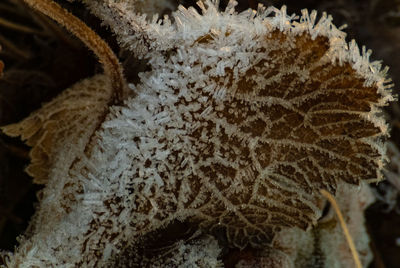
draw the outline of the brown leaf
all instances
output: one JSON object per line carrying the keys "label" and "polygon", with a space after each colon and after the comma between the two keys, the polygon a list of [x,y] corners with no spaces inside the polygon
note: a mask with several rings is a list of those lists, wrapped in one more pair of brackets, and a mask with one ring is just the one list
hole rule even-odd
{"label": "brown leaf", "polygon": [[31,161],[30,165],[26,169],[27,173],[33,177],[35,183],[43,184],[47,182],[49,172],[55,158],[58,147],[67,144],[75,144],[78,150],[84,150],[86,143],[103,118],[104,114],[108,107],[108,102],[111,95],[111,88],[107,79],[104,75],[100,75],[90,78],[76,84],[48,103],[25,119],[18,123],[5,126],[1,128],[8,136],[20,136],[32,148],[30,153]]}

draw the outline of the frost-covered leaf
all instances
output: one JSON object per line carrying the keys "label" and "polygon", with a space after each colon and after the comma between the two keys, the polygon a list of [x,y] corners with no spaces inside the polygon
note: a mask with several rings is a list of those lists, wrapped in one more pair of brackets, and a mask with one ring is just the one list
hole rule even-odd
{"label": "frost-covered leaf", "polygon": [[74,146],[73,150],[81,153],[90,137],[101,122],[108,107],[108,103],[111,96],[111,88],[106,76],[99,75],[78,83],[65,91],[55,99],[48,103],[25,119],[18,123],[9,125],[1,128],[6,134],[13,136],[20,136],[32,148],[30,153],[31,161],[30,165],[26,169],[27,173],[34,177],[34,182],[42,184],[47,182],[50,170],[55,161],[60,160],[56,156],[61,146]]}
{"label": "frost-covered leaf", "polygon": [[[147,22],[134,30],[131,46],[146,45],[137,35],[150,37],[146,54],[140,55],[148,60],[149,72],[139,73],[140,81],[135,87],[136,96],[126,100],[123,105],[113,106],[90,142],[90,151],[76,156],[68,147],[59,146],[60,159],[53,164],[50,179],[33,222],[33,236],[22,239],[21,245],[10,258],[9,265],[22,262],[44,267],[64,263],[80,266],[102,266],[152,231],[160,230],[176,220],[199,226],[206,232],[216,234],[230,246],[242,248],[248,245],[259,247],[269,244],[277,233],[284,228],[299,227],[305,229],[315,224],[321,213],[320,188],[334,193],[338,183],[357,184],[361,181],[379,180],[385,156],[386,124],[381,113],[382,107],[392,100],[389,83],[379,63],[369,61],[370,52],[359,50],[355,42],[347,44],[343,33],[331,23],[331,18],[324,13],[316,23],[316,13],[304,11],[301,18],[286,15],[286,9],[266,8],[237,14],[234,10],[235,2],[231,0],[225,12],[219,12],[213,2],[200,2],[201,15],[193,8],[180,8],[174,15],[174,24],[168,20]],[[114,15],[123,12],[117,2],[108,8]],[[131,30],[129,23],[115,26],[125,34]],[[134,14],[128,14],[133,23],[141,18]],[[66,167],[64,159],[73,159]]]}
{"label": "frost-covered leaf", "polygon": [[[153,49],[160,49],[158,44],[161,40],[158,35],[162,35],[167,33],[160,29],[160,25],[156,23],[159,17],[176,9],[177,2],[172,0],[86,0],[80,0],[86,4],[95,15],[102,19],[105,24],[109,26],[116,35],[122,47],[127,48],[133,52],[140,58],[147,54],[150,46]],[[170,24],[169,19],[164,22]]]}
{"label": "frost-covered leaf", "polygon": [[136,200],[137,226],[156,226],[171,216],[171,211],[176,211],[176,217],[198,222],[205,229],[214,232],[226,231],[227,240],[235,246],[243,247],[249,244],[256,246],[268,243],[281,228],[297,226],[304,229],[315,223],[320,215],[319,189],[326,189],[334,193],[338,180],[358,185],[361,180],[379,180],[385,156],[384,140],[387,134],[387,128],[379,109],[391,99],[386,80],[378,62],[369,63],[369,52],[360,52],[355,43],[344,43],[345,34],[331,24],[331,18],[323,14],[319,22],[315,24],[316,12],[309,14],[305,10],[299,21],[287,15],[285,8],[261,10],[256,18],[250,11],[235,16],[232,1],[225,13],[220,14],[211,3],[208,9],[200,3],[204,13],[201,17],[193,8],[185,9],[181,7],[175,18],[177,30],[165,35],[174,48],[165,47],[168,57],[156,51],[149,55],[153,71],[142,75],[143,84],[138,86],[140,96],[105,126],[115,132],[128,121],[134,122],[131,134],[125,132],[123,140],[133,135],[139,156],[134,154],[129,172],[134,177],[132,189]]}

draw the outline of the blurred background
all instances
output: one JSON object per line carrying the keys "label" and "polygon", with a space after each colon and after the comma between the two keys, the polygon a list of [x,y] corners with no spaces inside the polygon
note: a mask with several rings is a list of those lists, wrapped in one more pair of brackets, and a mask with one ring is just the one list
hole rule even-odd
{"label": "blurred background", "polygon": [[[101,67],[92,54],[77,40],[48,18],[32,11],[19,0],[0,0],[0,59],[4,64],[4,70],[0,82],[0,125],[17,122],[76,82],[101,71]],[[390,66],[389,75],[393,80],[395,85],[394,90],[398,95],[400,87],[400,0],[270,0],[239,0],[237,10],[241,11],[250,8],[256,9],[259,3],[268,6],[272,5],[279,8],[283,5],[287,6],[289,14],[300,14],[301,9],[317,10],[319,14],[326,12],[332,15],[336,26],[347,24],[348,41],[355,38],[358,44],[373,50],[372,60],[383,60],[383,65]],[[389,150],[390,161],[385,172],[387,180],[373,187],[378,201],[366,211],[367,226],[371,239],[371,247],[374,254],[374,260],[370,267],[400,267],[400,151],[400,107],[397,101],[386,109],[386,115],[391,127]],[[37,203],[37,195],[43,186],[31,184],[31,178],[23,171],[29,160],[29,148],[17,139],[11,139],[0,133],[0,250],[12,250],[17,244],[17,237],[25,231]],[[102,27],[100,21],[86,10],[82,4],[75,2],[71,3],[64,0],[56,0],[77,16],[103,37],[120,57],[124,65],[131,66],[135,61],[119,48],[114,37],[107,27]],[[176,5],[194,6],[196,1],[188,0],[176,0]],[[127,70],[126,75],[129,81],[135,81],[137,73]],[[227,4],[228,0],[220,0],[222,8]],[[0,62],[0,73],[3,66]]]}

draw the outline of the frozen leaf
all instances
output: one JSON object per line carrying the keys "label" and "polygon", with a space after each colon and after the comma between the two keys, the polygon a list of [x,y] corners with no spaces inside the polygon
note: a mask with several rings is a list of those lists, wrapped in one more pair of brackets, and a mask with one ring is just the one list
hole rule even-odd
{"label": "frozen leaf", "polygon": [[389,81],[379,63],[369,61],[370,52],[364,49],[360,52],[355,42],[345,43],[345,34],[336,28],[325,13],[316,22],[316,12],[303,11],[301,18],[287,15],[285,6],[281,9],[260,7],[257,12],[251,10],[238,14],[234,10],[235,2],[231,0],[224,12],[219,12],[217,5],[209,1],[199,2],[202,15],[193,8],[180,8],[174,15],[174,21],[148,21],[123,9],[123,2],[109,1],[108,9],[101,9],[117,21],[125,17],[124,23],[110,24],[122,41],[137,53],[139,46],[147,53],[137,54],[148,60],[149,71],[139,74],[140,82],[134,88],[136,96],[112,106],[87,146],[91,149],[75,155],[76,148],[60,145],[58,153],[61,157],[52,165],[50,179],[32,224],[33,236],[22,238],[20,246],[9,259],[9,266],[19,263],[41,266],[49,266],[64,263],[80,266],[102,266],[153,231],[162,229],[175,220],[199,226],[206,232],[216,234],[230,247],[265,247],[284,228],[298,227],[306,229],[312,226],[321,215],[322,205],[319,189],[325,189],[334,193],[338,184],[379,180],[385,159],[385,140],[387,136],[387,126],[381,113],[382,107],[392,100]]}
{"label": "frozen leaf", "polygon": [[[316,222],[321,213],[319,188],[334,192],[339,181],[357,184],[362,180],[369,181],[380,180],[385,157],[385,146],[383,142],[387,135],[387,127],[380,113],[380,108],[392,99],[385,73],[377,62],[369,62],[370,51],[360,51],[354,41],[348,44],[344,41],[345,34],[332,25],[331,18],[325,14],[316,23],[316,13],[304,11],[299,21],[287,15],[285,7],[280,10],[274,8],[260,9],[257,17],[250,11],[235,15],[232,1],[224,13],[219,13],[214,5],[199,3],[205,14],[200,15],[193,8],[185,9],[181,6],[175,17],[176,29],[160,37],[160,47],[169,53],[160,53],[156,50],[149,54],[152,71],[141,76],[143,83],[136,88],[140,96],[128,104],[116,117],[105,124],[110,132],[117,132],[118,127],[126,128],[122,139],[127,140],[134,136],[135,143],[129,143],[138,150],[127,167],[132,177],[137,229],[164,226],[171,216],[171,211],[176,211],[176,218],[197,222],[206,230],[219,233],[226,232],[227,240],[233,245],[241,248],[247,245],[258,246],[268,243],[281,228],[295,226],[306,229]],[[165,26],[164,33],[170,31],[170,26]],[[168,155],[159,160],[157,155]],[[130,130],[127,122],[132,122]],[[113,147],[111,139],[108,146]]]}
{"label": "frozen leaf", "polygon": [[[109,26],[116,35],[122,46],[129,49],[137,56],[141,58],[147,53],[149,48],[158,49],[158,35],[169,34],[160,29],[161,20],[158,24],[159,17],[176,9],[176,1],[168,0],[125,0],[121,1],[117,0],[80,0],[88,6],[95,15],[102,19],[105,24]],[[170,24],[169,20],[165,20],[165,23]]]}
{"label": "frozen leaf", "polygon": [[51,166],[60,159],[57,155],[61,146],[69,146],[73,145],[77,155],[82,153],[90,137],[103,119],[111,96],[111,87],[109,82],[104,75],[99,75],[92,78],[84,80],[70,88],[19,123],[9,125],[1,128],[5,133],[11,136],[20,136],[32,148],[30,153],[31,161],[30,165],[26,169],[27,173],[34,177],[34,183],[45,184],[48,178]]}

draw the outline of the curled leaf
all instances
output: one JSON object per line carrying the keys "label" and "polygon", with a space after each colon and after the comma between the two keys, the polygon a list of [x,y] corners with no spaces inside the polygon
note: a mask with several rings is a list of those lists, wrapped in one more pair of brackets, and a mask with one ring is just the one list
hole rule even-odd
{"label": "curled leaf", "polygon": [[52,166],[57,159],[57,154],[61,146],[75,146],[76,151],[82,151],[89,139],[102,119],[108,108],[108,104],[111,94],[111,89],[110,84],[104,75],[99,75],[92,78],[84,80],[67,90],[50,102],[46,104],[40,109],[18,123],[5,126],[1,128],[8,136],[20,136],[28,145],[32,147],[30,154],[31,162],[26,169],[27,173],[33,177],[35,183],[43,184],[47,182],[50,170]]}

